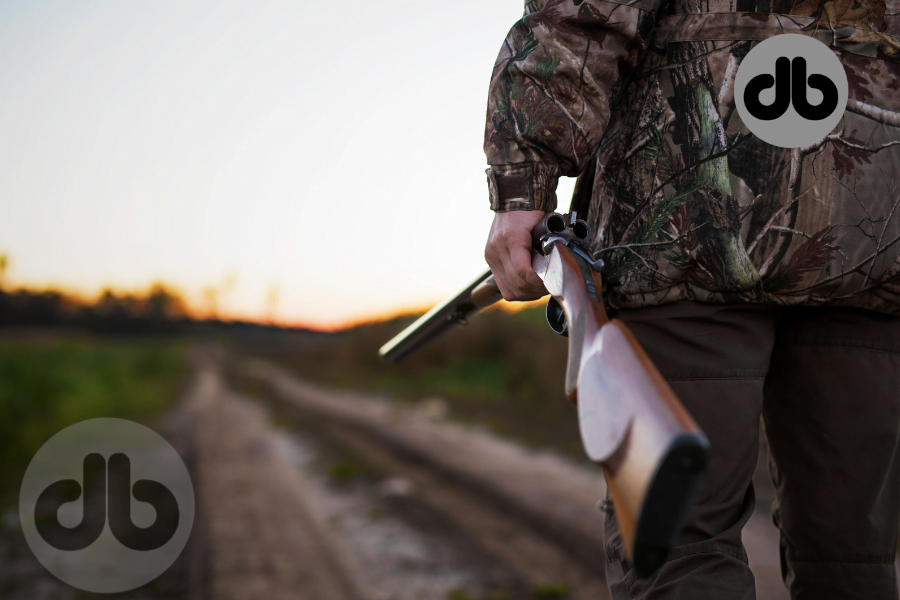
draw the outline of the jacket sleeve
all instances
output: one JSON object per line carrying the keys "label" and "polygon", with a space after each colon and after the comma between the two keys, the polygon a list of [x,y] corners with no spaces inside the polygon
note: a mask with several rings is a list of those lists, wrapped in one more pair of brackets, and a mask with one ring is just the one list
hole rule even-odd
{"label": "jacket sleeve", "polygon": [[506,39],[494,67],[489,92],[484,148],[490,167],[487,171],[491,206],[494,211],[525,210],[554,210],[556,206],[556,184],[560,176],[576,176],[587,166],[609,120],[611,99],[643,56],[655,22],[655,11],[660,0],[636,0],[628,4],[598,0],[538,0],[527,4],[524,17],[513,26]]}

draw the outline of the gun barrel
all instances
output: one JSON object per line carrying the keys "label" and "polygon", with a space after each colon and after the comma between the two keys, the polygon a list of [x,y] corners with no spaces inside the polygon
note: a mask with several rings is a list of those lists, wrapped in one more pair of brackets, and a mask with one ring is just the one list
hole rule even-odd
{"label": "gun barrel", "polygon": [[564,215],[554,212],[546,214],[542,220],[532,229],[532,239],[533,249],[539,253],[543,253],[540,240],[544,236],[550,234],[562,234],[568,229],[574,237],[582,241],[588,241],[591,232],[589,225],[584,221],[573,216],[569,219]]}
{"label": "gun barrel", "polygon": [[457,324],[464,324],[468,318],[484,308],[500,300],[501,296],[490,271],[486,271],[460,292],[454,296],[437,305],[392,339],[379,350],[379,356],[390,362],[398,363]]}

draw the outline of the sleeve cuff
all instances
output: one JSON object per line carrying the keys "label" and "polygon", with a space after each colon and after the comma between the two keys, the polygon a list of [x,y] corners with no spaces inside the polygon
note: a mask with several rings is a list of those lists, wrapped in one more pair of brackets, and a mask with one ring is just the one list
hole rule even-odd
{"label": "sleeve cuff", "polygon": [[488,181],[491,210],[499,212],[518,210],[535,210],[554,211],[557,205],[556,189],[561,170],[558,164],[533,162],[508,165],[492,165],[486,170]]}

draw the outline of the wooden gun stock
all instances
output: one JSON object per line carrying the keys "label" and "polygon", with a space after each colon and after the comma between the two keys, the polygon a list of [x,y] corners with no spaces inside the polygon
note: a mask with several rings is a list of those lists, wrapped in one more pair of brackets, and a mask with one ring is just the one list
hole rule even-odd
{"label": "wooden gun stock", "polygon": [[[576,242],[570,250],[565,231],[573,231],[561,215],[549,215],[535,231],[533,266],[552,297],[548,306],[548,320],[553,329],[570,337],[565,389],[568,399],[577,405],[580,431],[586,454],[602,467],[626,550],[638,576],[648,577],[661,565],[681,530],[705,472],[708,449],[707,440],[623,322],[608,319],[600,295],[603,284],[588,255]],[[380,349],[381,356],[395,363],[461,320],[501,298],[489,271],[452,298],[433,309]],[[574,233],[575,237],[585,239],[587,231]],[[548,236],[558,236],[548,243]]]}
{"label": "wooden gun stock", "polygon": [[[624,323],[616,319],[608,321],[602,301],[592,300],[585,281],[585,269],[564,245],[555,244],[546,256],[535,254],[533,262],[535,270],[565,314],[569,339],[569,350],[565,395],[578,406],[580,432],[587,456],[602,466],[627,553],[639,576],[649,576],[662,564],[668,550],[675,542],[701,483],[707,460],[707,440]],[[599,272],[590,272],[596,290],[602,289]]]}

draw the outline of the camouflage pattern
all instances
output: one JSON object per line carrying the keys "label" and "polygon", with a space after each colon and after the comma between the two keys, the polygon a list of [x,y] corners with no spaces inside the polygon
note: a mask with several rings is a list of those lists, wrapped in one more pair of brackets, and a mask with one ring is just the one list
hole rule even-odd
{"label": "camouflage pattern", "polygon": [[[493,210],[555,210],[557,178],[596,168],[589,221],[595,233],[594,250],[606,260],[607,301],[614,307],[637,307],[687,299],[706,302],[849,305],[900,314],[900,59],[900,0],[645,0],[619,3],[600,0],[540,0],[528,3],[523,18],[512,27],[495,64],[490,88],[485,142]],[[806,148],[784,149],[763,142],[747,130],[734,107],[734,76],[741,61],[759,40],[783,33],[810,35],[832,48],[848,74],[850,100],[840,124],[823,140]]]}

